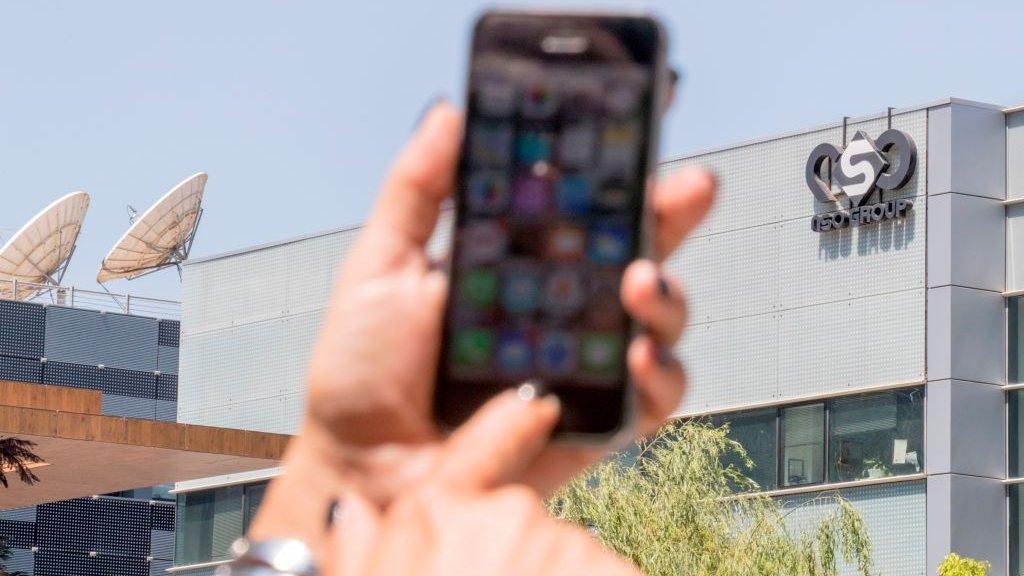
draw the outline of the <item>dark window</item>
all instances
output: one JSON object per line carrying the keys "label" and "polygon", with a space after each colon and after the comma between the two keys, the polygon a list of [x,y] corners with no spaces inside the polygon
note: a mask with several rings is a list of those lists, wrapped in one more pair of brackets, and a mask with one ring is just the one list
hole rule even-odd
{"label": "dark window", "polygon": [[1009,562],[1010,574],[1016,576],[1020,575],[1022,568],[1021,564],[1022,552],[1024,552],[1024,538],[1021,531],[1020,526],[1021,519],[1024,512],[1024,501],[1021,497],[1021,484],[1015,484],[1008,487],[1009,513]]}
{"label": "dark window", "polygon": [[762,490],[770,490],[777,487],[777,447],[776,408],[720,416],[713,421],[715,425],[729,424],[729,437],[742,445],[753,464],[753,469],[746,469],[740,459],[735,455],[727,455],[722,464],[736,466],[747,476],[756,482]]}
{"label": "dark window", "polygon": [[236,485],[200,491],[178,494],[176,519],[177,524],[175,564],[185,565],[229,559],[229,545],[243,534],[243,485]]}
{"label": "dark window", "polygon": [[1015,390],[1007,393],[1008,425],[1008,477],[1017,477],[1024,476],[1024,446],[1021,441],[1020,434],[1024,424],[1024,390]]}
{"label": "dark window", "polygon": [[825,417],[825,407],[823,403],[818,403],[784,408],[780,410],[782,446],[781,456],[782,486],[792,486],[821,483],[824,479]]}
{"label": "dark window", "polygon": [[829,448],[830,455],[829,480],[835,482],[918,473],[923,469],[923,391],[917,388],[869,395],[840,398],[831,401],[829,419],[830,425]]}
{"label": "dark window", "polygon": [[1007,333],[1008,354],[1007,359],[1007,377],[1009,382],[1018,383],[1022,381],[1022,356],[1024,352],[1024,319],[1022,315],[1024,304],[1024,297],[1019,296],[1007,299],[1007,316],[1008,320]]}

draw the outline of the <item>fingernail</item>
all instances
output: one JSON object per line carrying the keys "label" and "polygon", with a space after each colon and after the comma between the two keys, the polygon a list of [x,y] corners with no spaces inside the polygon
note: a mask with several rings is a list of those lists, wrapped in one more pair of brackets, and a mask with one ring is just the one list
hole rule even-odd
{"label": "fingernail", "polygon": [[656,359],[659,365],[663,367],[667,367],[671,366],[677,361],[673,351],[668,346],[659,346],[656,353]]}
{"label": "fingernail", "polygon": [[329,503],[327,509],[327,513],[325,521],[325,527],[329,529],[339,522],[342,511],[342,503],[340,498],[334,498]]}
{"label": "fingernail", "polygon": [[413,125],[413,130],[419,127],[424,119],[435,106],[442,102],[447,101],[447,97],[443,94],[435,94],[430,98],[425,106],[417,116],[416,120]]}
{"label": "fingernail", "polygon": [[671,299],[671,289],[669,284],[666,278],[660,273],[657,278],[657,287],[659,292],[663,298],[667,299]]}

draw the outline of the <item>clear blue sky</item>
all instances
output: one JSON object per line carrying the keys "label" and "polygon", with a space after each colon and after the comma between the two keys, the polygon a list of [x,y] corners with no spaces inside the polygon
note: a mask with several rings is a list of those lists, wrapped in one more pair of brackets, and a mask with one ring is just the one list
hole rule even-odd
{"label": "clear blue sky", "polygon": [[[51,200],[78,188],[92,194],[92,206],[66,282],[90,288],[102,257],[127,226],[126,203],[142,210],[180,180],[197,171],[209,172],[204,219],[194,250],[196,257],[362,221],[384,170],[432,94],[461,99],[467,37],[472,20],[487,4],[475,2],[295,2],[251,0],[244,2],[3,2],[0,9],[0,225],[6,237]],[[664,19],[672,35],[671,62],[686,69],[687,82],[665,124],[663,148],[666,156],[874,112],[954,96],[1008,105],[1024,102],[1024,33],[1024,2],[833,1],[749,2],[672,0],[661,2],[604,4],[600,7],[649,8]],[[112,283],[114,290],[176,298],[177,275],[169,271],[144,280]]]}

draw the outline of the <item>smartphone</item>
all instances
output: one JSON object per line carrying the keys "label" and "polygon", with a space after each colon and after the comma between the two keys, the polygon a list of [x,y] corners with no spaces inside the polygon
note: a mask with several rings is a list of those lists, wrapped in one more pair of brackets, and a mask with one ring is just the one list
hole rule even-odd
{"label": "smartphone", "polygon": [[625,354],[636,327],[621,305],[619,289],[626,265],[647,252],[647,182],[655,163],[659,113],[666,77],[664,36],[656,20],[643,16],[488,12],[478,20],[473,34],[469,68],[466,131],[458,167],[450,281],[434,400],[435,419],[444,427],[456,427],[492,396],[530,380],[561,399],[563,414],[554,434],[563,439],[602,440],[628,427],[632,418],[632,394]]}

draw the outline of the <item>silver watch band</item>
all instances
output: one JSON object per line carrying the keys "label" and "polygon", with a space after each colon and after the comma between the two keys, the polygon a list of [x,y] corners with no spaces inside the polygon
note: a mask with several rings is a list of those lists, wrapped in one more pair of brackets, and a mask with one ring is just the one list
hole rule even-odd
{"label": "silver watch band", "polygon": [[308,546],[299,540],[289,539],[275,539],[259,542],[251,542],[243,537],[232,543],[231,552],[233,559],[230,563],[220,566],[215,573],[216,576],[318,576],[314,556]]}

